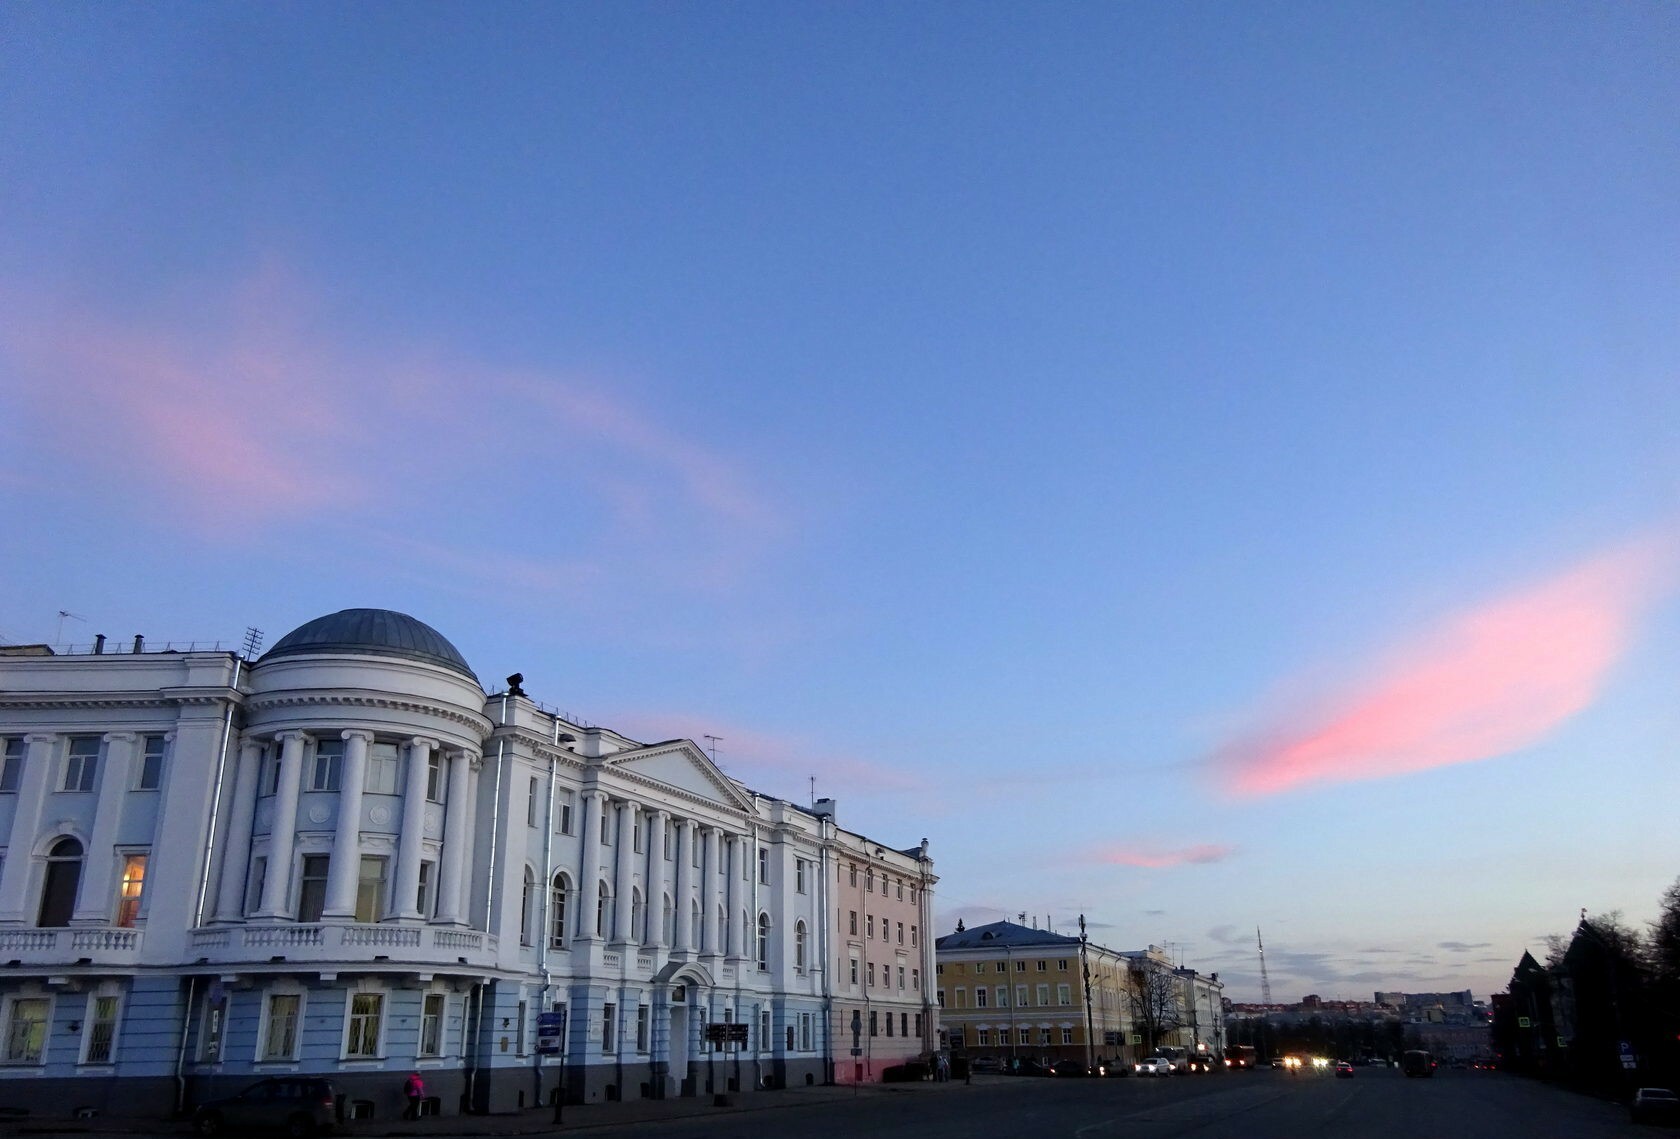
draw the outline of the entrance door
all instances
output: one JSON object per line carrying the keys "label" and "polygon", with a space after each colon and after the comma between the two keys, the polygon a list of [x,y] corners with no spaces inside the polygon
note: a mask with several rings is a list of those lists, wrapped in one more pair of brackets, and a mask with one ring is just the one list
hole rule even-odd
{"label": "entrance door", "polygon": [[684,1005],[672,1005],[670,1009],[670,1030],[668,1036],[669,1062],[669,1079],[674,1082],[669,1092],[674,1095],[694,1094],[694,1089],[687,1084],[689,1072],[688,1041],[689,1009]]}

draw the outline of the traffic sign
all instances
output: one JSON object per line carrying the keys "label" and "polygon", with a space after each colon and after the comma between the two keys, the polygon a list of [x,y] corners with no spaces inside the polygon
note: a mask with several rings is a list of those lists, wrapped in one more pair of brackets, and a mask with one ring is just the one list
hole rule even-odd
{"label": "traffic sign", "polygon": [[562,1049],[566,1015],[564,1011],[540,1012],[537,1018],[537,1032],[536,1049],[537,1053],[550,1055],[559,1053]]}

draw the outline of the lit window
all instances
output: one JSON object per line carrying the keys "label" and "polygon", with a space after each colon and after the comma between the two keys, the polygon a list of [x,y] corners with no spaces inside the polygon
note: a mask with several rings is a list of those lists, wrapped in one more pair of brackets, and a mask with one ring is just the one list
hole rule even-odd
{"label": "lit window", "polygon": [[350,1001],[346,1036],[345,1053],[346,1057],[373,1058],[379,1055],[381,1025],[383,1006],[383,993],[353,993]]}
{"label": "lit window", "polygon": [[144,853],[124,854],[123,868],[119,884],[119,893],[116,923],[119,927],[131,928],[137,924],[140,913],[148,855]]}
{"label": "lit window", "polygon": [[50,1003],[48,998],[19,998],[12,998],[7,1010],[4,1063],[37,1065],[43,1062]]}

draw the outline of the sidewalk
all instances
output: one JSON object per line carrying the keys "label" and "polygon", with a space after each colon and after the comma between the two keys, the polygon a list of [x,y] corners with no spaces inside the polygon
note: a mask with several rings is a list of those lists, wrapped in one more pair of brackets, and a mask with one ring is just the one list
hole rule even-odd
{"label": "sidewalk", "polygon": [[[713,1096],[564,1106],[562,1125],[553,1124],[551,1107],[504,1114],[438,1116],[415,1121],[387,1119],[342,1124],[337,1133],[357,1139],[445,1139],[449,1137],[552,1135],[581,1130],[694,1117],[757,1112],[883,1096],[915,1096],[954,1093],[966,1087],[962,1081],[814,1086],[730,1094],[728,1106],[714,1106]],[[105,1116],[87,1120],[37,1118],[16,1120],[0,1126],[0,1135],[188,1134],[192,1130],[186,1121]],[[975,1078],[976,1087],[1004,1077],[986,1076]]]}

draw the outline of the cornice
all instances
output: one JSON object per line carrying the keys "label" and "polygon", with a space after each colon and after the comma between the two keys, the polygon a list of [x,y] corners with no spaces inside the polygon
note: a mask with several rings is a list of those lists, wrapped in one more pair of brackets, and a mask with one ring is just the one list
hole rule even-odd
{"label": "cornice", "polygon": [[441,718],[473,729],[481,738],[489,734],[492,724],[480,714],[463,712],[459,709],[435,702],[389,696],[332,692],[289,691],[248,698],[245,707],[251,713],[283,708],[328,706],[345,707],[378,708],[410,714],[422,714]]}
{"label": "cornice", "polygon": [[49,709],[72,708],[105,709],[149,707],[154,708],[213,705],[227,702],[231,696],[237,703],[241,693],[228,689],[169,688],[123,692],[0,692],[0,707],[19,709]]}

